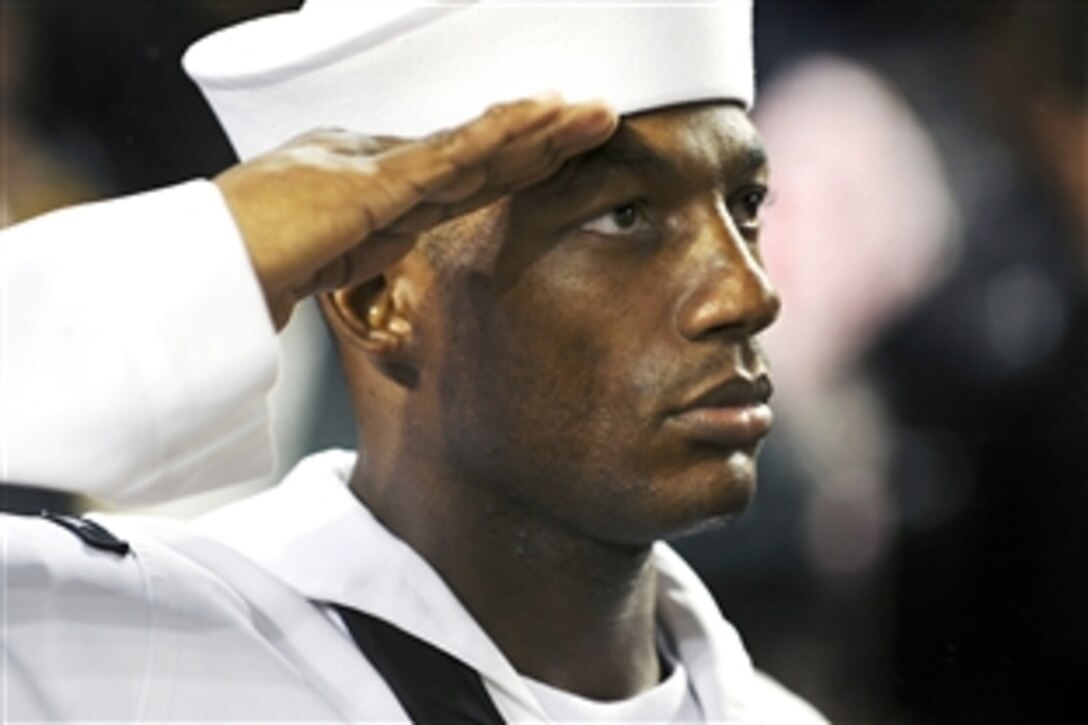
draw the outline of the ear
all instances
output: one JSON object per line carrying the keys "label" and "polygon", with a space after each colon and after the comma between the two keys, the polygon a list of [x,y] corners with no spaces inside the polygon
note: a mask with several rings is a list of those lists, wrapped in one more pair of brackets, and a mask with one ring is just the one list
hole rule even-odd
{"label": "ear", "polygon": [[327,317],[341,343],[349,345],[379,362],[390,363],[404,361],[413,340],[412,320],[418,297],[416,286],[411,277],[392,269],[377,278],[355,286],[341,289],[323,296],[321,303]]}

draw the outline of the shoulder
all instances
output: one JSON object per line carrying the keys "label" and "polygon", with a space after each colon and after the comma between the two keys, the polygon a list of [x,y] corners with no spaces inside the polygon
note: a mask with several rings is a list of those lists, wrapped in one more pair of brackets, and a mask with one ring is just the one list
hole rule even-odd
{"label": "shoulder", "polygon": [[[9,674],[9,714],[15,719],[62,720],[81,712],[112,719],[128,719],[141,708],[141,689],[132,685],[148,675],[156,634],[156,604],[161,576],[150,571],[144,551],[155,549],[154,545],[111,549],[93,543],[80,533],[78,519],[66,525],[40,517],[0,516],[0,540],[3,544],[5,623],[3,635],[4,668]],[[103,527],[98,535],[121,541]]]}
{"label": "shoulder", "polygon": [[[214,720],[325,719],[332,713],[325,694],[299,671],[309,671],[304,655],[319,650],[328,655],[343,640],[318,610],[269,579],[257,567],[179,523],[123,517],[96,517],[104,536],[127,543],[129,551],[102,549],[71,528],[41,518],[0,516],[0,542],[4,543],[5,623],[0,651],[0,668],[6,673],[7,713],[15,720],[62,721],[156,719]],[[305,649],[312,639],[322,646]]]}
{"label": "shoulder", "polygon": [[[93,640],[101,644],[139,637],[140,632],[163,629],[172,616],[205,616],[209,613],[244,607],[220,574],[192,559],[176,541],[196,537],[183,526],[167,522],[145,522],[112,517],[0,516],[0,539],[3,543],[4,586],[9,632],[17,636],[26,628],[38,633],[61,632],[72,641]],[[104,631],[114,635],[108,640],[99,638]]]}
{"label": "shoulder", "polygon": [[5,593],[10,597],[53,597],[80,592],[83,586],[102,595],[143,597],[142,574],[138,561],[131,553],[127,543],[111,534],[108,530],[85,520],[68,517],[22,516],[2,515],[0,519],[0,533],[4,546]]}

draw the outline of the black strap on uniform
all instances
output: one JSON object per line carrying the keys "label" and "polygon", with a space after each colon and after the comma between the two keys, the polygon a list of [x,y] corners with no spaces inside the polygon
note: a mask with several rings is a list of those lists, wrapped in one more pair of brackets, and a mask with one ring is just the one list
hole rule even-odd
{"label": "black strap on uniform", "polygon": [[414,723],[440,723],[486,725],[503,725],[504,721],[485,689],[479,674],[466,664],[426,642],[386,622],[356,610],[333,604],[361,651],[382,676]]}
{"label": "black strap on uniform", "polygon": [[128,542],[120,539],[99,523],[90,519],[54,513],[43,509],[39,515],[44,519],[58,525],[77,536],[89,547],[113,553],[123,557],[129,553],[131,548]]}

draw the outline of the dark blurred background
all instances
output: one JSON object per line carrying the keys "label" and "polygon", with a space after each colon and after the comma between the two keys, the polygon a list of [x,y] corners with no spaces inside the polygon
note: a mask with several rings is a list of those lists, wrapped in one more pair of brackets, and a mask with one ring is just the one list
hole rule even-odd
{"label": "dark blurred background", "polygon": [[[1088,112],[1086,97],[1088,4],[1080,1],[898,2],[756,0],[760,97],[754,114],[771,151],[775,200],[768,212],[764,254],[785,299],[785,311],[766,341],[776,363],[778,427],[765,449],[759,496],[751,511],[729,528],[676,542],[704,576],[760,664],[841,722],[940,723],[1073,722],[1088,704]],[[217,27],[297,5],[277,0],[213,0],[182,2],[3,1],[0,112],[3,195],[0,218],[5,225],[70,203],[142,190],[219,172],[234,158],[209,111],[177,65],[187,44]],[[310,317],[312,330],[285,344],[319,351],[305,372],[307,394],[287,400],[278,417],[284,458],[355,439],[328,345]],[[0,487],[0,507],[36,511],[43,498],[12,487]],[[50,498],[49,506],[84,505]]]}

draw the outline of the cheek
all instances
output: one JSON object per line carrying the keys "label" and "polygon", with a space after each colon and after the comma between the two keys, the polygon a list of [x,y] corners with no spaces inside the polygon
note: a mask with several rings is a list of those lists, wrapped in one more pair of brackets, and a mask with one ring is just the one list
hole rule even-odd
{"label": "cheek", "polygon": [[[458,353],[444,406],[478,432],[472,446],[516,451],[523,465],[569,477],[586,468],[599,468],[621,462],[637,431],[640,415],[632,389],[632,363],[637,361],[638,339],[616,335],[615,320],[601,308],[554,294],[554,290],[524,287],[496,296],[486,277],[476,280],[455,311],[458,334],[453,342]],[[652,379],[652,371],[634,377]]]}
{"label": "cheek", "polygon": [[647,296],[647,288],[634,284],[630,275],[617,275],[619,279],[606,279],[598,269],[579,275],[578,265],[567,262],[565,275],[554,274],[543,284],[506,297],[495,309],[488,332],[500,347],[502,362],[491,372],[510,389],[510,397],[528,402],[522,411],[536,428],[536,437],[547,434],[564,441],[569,451],[584,451],[583,457],[629,459],[640,452],[645,431],[653,424],[669,380],[675,379],[681,362],[668,341],[668,309]]}
{"label": "cheek", "polygon": [[596,438],[601,434],[592,432],[602,418],[608,418],[614,402],[609,399],[615,381],[608,373],[615,369],[608,351],[592,331],[573,319],[564,319],[561,315],[535,314],[502,319],[494,330],[501,353],[492,360],[491,379],[500,383],[504,394],[502,403],[514,414],[511,424],[524,431],[527,445],[551,439],[565,439],[565,446],[590,447],[594,440],[579,443],[579,438]]}

